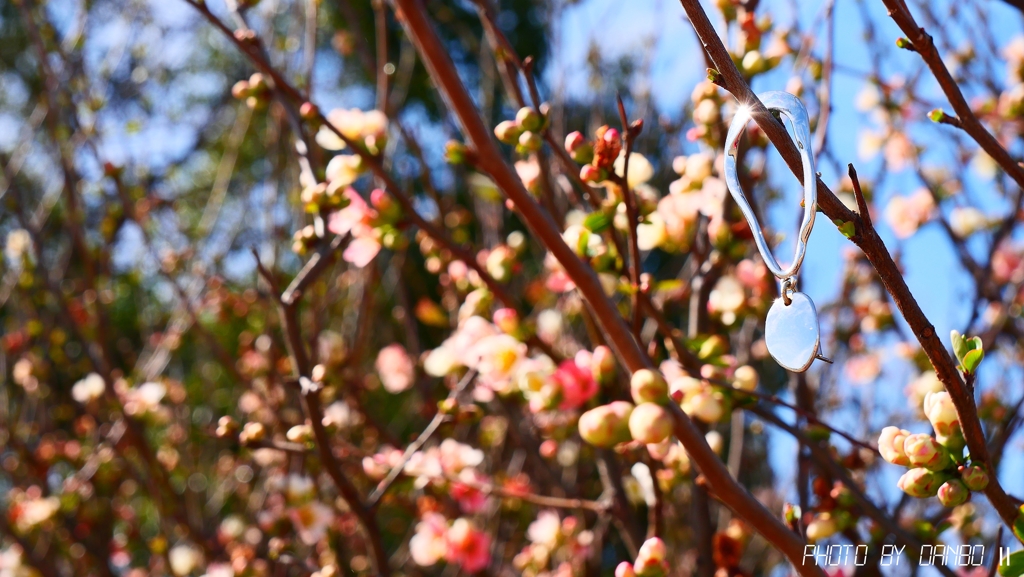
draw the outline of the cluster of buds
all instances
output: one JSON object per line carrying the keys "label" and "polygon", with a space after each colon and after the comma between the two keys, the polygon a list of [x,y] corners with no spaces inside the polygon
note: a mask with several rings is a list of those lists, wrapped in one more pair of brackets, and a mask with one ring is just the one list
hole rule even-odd
{"label": "cluster of buds", "polygon": [[541,104],[540,111],[528,106],[524,106],[518,111],[514,120],[506,120],[499,123],[494,130],[495,136],[503,143],[516,146],[517,151],[522,154],[526,154],[540,150],[543,144],[543,137],[541,133],[547,125],[548,104]]}
{"label": "cluster of buds", "polygon": [[231,91],[234,98],[245,101],[247,106],[251,109],[264,109],[268,101],[269,90],[269,86],[264,76],[260,73],[253,73],[248,80],[240,80],[233,85]]}
{"label": "cluster of buds", "polygon": [[307,213],[318,213],[322,211],[338,210],[344,208],[348,205],[348,199],[344,193],[344,187],[332,186],[327,182],[321,182],[303,189],[300,196],[300,199]]}
{"label": "cluster of buds", "polygon": [[576,163],[583,164],[580,175],[582,181],[592,184],[596,184],[607,180],[610,174],[614,169],[614,164],[621,154],[623,145],[621,133],[616,129],[605,125],[598,128],[595,132],[595,139],[590,141],[581,133],[577,131],[568,134],[565,141],[565,150]]}
{"label": "cluster of buds", "polygon": [[293,235],[292,251],[301,256],[307,254],[312,247],[318,242],[319,238],[313,225],[308,225],[296,231]]}
{"label": "cluster of buds", "polygon": [[710,80],[706,80],[697,84],[692,92],[691,97],[694,106],[692,116],[694,126],[687,131],[687,139],[691,141],[705,140],[708,144],[717,148],[720,144],[713,139],[717,133],[716,128],[721,119],[721,107],[724,102],[715,83]]}
{"label": "cluster of buds", "polygon": [[630,416],[629,423],[629,430],[633,439],[647,445],[659,445],[668,440],[672,433],[672,416],[664,406],[670,401],[668,394],[668,385],[663,376],[657,372],[649,369],[641,369],[632,375],[630,386],[632,398],[637,405]]}
{"label": "cluster of buds", "polygon": [[668,574],[669,566],[666,559],[667,549],[664,542],[656,536],[645,541],[640,548],[634,563],[622,562],[616,568],[614,577],[662,577]]}
{"label": "cluster of buds", "polygon": [[710,364],[702,366],[700,379],[686,375],[681,375],[671,381],[672,397],[677,400],[683,410],[691,417],[710,424],[721,421],[729,415],[735,402],[747,399],[747,395],[740,395],[734,400],[735,391],[753,392],[757,388],[759,380],[758,372],[748,364],[735,368],[731,379],[732,389],[712,384],[712,380],[716,382],[728,382],[727,373],[721,368]]}
{"label": "cluster of buds", "polygon": [[985,466],[979,463],[965,463],[963,458],[964,438],[949,393],[943,392],[929,392],[924,399],[924,411],[935,431],[935,436],[924,434],[912,434],[908,431],[892,426],[883,429],[878,441],[880,455],[888,462],[911,468],[900,478],[898,487],[910,496],[921,498],[936,496],[944,506],[953,507],[961,504],[969,499],[971,491],[982,491],[988,486],[989,478]]}

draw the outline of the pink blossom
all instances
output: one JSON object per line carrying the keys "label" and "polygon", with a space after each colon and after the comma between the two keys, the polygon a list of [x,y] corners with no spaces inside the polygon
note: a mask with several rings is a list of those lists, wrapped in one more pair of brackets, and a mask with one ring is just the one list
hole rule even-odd
{"label": "pink blossom", "polygon": [[481,512],[484,508],[487,502],[487,495],[482,491],[474,486],[488,481],[487,477],[476,470],[472,468],[466,468],[461,471],[458,476],[462,482],[453,482],[450,489],[451,496],[458,502],[461,509],[466,513],[471,514]]}
{"label": "pink blossom", "polygon": [[876,354],[863,354],[854,356],[849,358],[845,366],[845,371],[848,378],[853,382],[857,384],[866,384],[874,381],[879,375],[881,371],[880,361]]}
{"label": "pink blossom", "polygon": [[349,203],[346,207],[331,214],[328,220],[328,229],[338,235],[352,234],[352,238],[342,256],[344,260],[358,267],[362,267],[369,263],[376,255],[382,247],[371,224],[378,215],[353,188],[347,188],[343,194]]}
{"label": "pink blossom", "polygon": [[528,190],[535,190],[540,180],[541,173],[540,166],[535,157],[531,157],[528,161],[516,161],[514,167],[524,186]]}
{"label": "pink blossom", "polygon": [[483,461],[484,455],[482,451],[449,438],[442,441],[439,448],[441,465],[444,471],[449,474],[456,474],[461,472],[464,468],[479,466]]}
{"label": "pink blossom", "polygon": [[445,555],[446,560],[451,563],[458,563],[467,572],[474,573],[487,567],[490,563],[490,547],[491,539],[487,534],[477,529],[469,519],[461,518],[455,521],[446,534],[447,549]]}
{"label": "pink blossom", "polygon": [[529,526],[527,530],[527,536],[532,543],[543,546],[552,551],[557,548],[561,535],[561,521],[557,512],[550,510],[546,510],[540,512],[535,520]]}
{"label": "pink blossom", "polygon": [[992,256],[992,272],[993,280],[1000,285],[1012,281],[1019,282],[1024,279],[1024,259],[1018,249],[1005,243],[999,246]]}
{"label": "pink blossom", "polygon": [[415,378],[415,368],[412,360],[402,345],[395,343],[381,349],[377,357],[375,365],[385,389],[391,393],[397,393],[407,390],[413,385]]}
{"label": "pink blossom", "polygon": [[935,208],[934,201],[930,192],[923,187],[908,197],[896,196],[891,199],[885,210],[885,216],[887,221],[892,228],[897,237],[903,239],[912,236],[918,228],[932,218]]}
{"label": "pink blossom", "polygon": [[562,398],[560,408],[564,410],[579,408],[597,393],[597,386],[590,367],[582,367],[574,360],[567,360],[562,362],[551,376],[551,380],[561,388]]}
{"label": "pink blossom", "polygon": [[446,519],[440,514],[431,512],[424,515],[416,527],[416,533],[409,542],[410,555],[416,564],[422,566],[432,566],[445,556],[447,549],[446,533],[448,529]]}

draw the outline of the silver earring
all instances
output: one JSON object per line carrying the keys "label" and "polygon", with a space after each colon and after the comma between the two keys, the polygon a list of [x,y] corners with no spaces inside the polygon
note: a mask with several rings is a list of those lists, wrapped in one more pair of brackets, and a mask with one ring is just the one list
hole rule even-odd
{"label": "silver earring", "polygon": [[771,91],[758,95],[767,109],[778,112],[792,124],[797,146],[801,153],[804,178],[803,204],[804,210],[793,260],[787,269],[783,269],[773,255],[756,217],[740,185],[737,170],[738,140],[751,118],[751,110],[744,106],[737,112],[730,126],[725,145],[725,176],[728,189],[749,224],[757,247],[766,265],[780,282],[780,297],[775,300],[768,313],[765,325],[765,341],[770,354],[783,368],[793,372],[805,372],[816,358],[829,363],[833,362],[820,354],[820,330],[815,306],[808,296],[795,290],[794,283],[806,252],[806,244],[813,226],[816,212],[816,176],[813,154],[810,148],[811,135],[808,114],[798,98],[786,92]]}

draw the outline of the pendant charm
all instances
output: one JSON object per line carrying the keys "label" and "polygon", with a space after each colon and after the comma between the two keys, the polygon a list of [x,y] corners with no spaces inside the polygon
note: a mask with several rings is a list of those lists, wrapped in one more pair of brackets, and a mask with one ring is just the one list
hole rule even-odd
{"label": "pendant charm", "polygon": [[780,298],[776,299],[768,313],[765,325],[765,340],[769,352],[779,365],[792,372],[805,372],[816,358],[831,364],[833,362],[820,354],[820,330],[816,310],[808,296],[793,289],[794,283],[805,255],[816,212],[816,177],[813,153],[810,147],[811,133],[807,111],[798,98],[788,93],[774,91],[761,94],[760,98],[767,109],[777,112],[792,125],[795,143],[801,154],[803,174],[803,215],[796,240],[793,261],[784,269],[775,258],[741,186],[737,168],[740,137],[753,113],[750,107],[742,106],[733,118],[725,142],[724,176],[730,193],[748,223],[756,245],[767,267],[781,283]]}
{"label": "pendant charm", "polygon": [[805,372],[819,355],[820,345],[820,330],[815,306],[809,297],[799,292],[791,292],[788,305],[782,296],[775,300],[768,313],[765,325],[765,338],[768,351],[780,366],[792,372]]}

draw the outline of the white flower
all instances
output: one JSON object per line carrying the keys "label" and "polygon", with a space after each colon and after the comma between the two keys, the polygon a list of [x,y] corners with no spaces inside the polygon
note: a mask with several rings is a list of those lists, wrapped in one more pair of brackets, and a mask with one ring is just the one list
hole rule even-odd
{"label": "white flower", "polygon": [[334,510],[319,501],[312,501],[300,507],[292,508],[288,513],[299,534],[300,539],[308,545],[316,545],[326,534],[327,530],[334,521],[335,517]]}
{"label": "white flower", "polygon": [[98,373],[91,373],[72,386],[71,393],[74,400],[80,403],[84,404],[101,396],[105,389],[105,381]]}
{"label": "white flower", "polygon": [[212,563],[207,568],[206,572],[203,577],[234,577],[235,573],[230,564],[224,563]]}
{"label": "white flower", "polygon": [[19,504],[19,510],[16,521],[17,526],[24,531],[30,530],[48,520],[59,510],[60,505],[59,498],[51,497],[32,499],[23,502]]}
{"label": "white flower", "polygon": [[315,488],[313,480],[307,476],[295,474],[289,474],[285,482],[285,493],[290,502],[296,502],[302,501],[312,496],[314,492]]}
{"label": "white flower", "polygon": [[192,572],[202,561],[201,554],[197,549],[190,545],[184,544],[173,547],[168,553],[168,558],[171,570],[175,575],[182,576],[186,575]]}
{"label": "white flower", "polygon": [[342,429],[361,423],[360,415],[353,413],[350,406],[344,401],[335,401],[324,409],[324,414],[322,424],[326,427],[334,426]]}
{"label": "white flower", "polygon": [[973,207],[957,207],[951,210],[950,219],[950,226],[953,232],[960,238],[965,238],[987,225],[988,220],[984,213]]}
{"label": "white flower", "polygon": [[668,239],[668,235],[664,219],[657,211],[648,215],[648,222],[639,224],[637,228],[637,245],[640,251],[648,251],[658,247],[665,243]]}
{"label": "white flower", "polygon": [[[654,171],[652,166],[648,159],[641,154],[632,151],[629,158],[629,172],[627,183],[630,188],[634,188],[648,181],[653,177]],[[619,153],[619,155],[613,165],[615,173],[621,177],[625,168],[625,151]]]}
{"label": "white flower", "polygon": [[31,238],[27,230],[23,229],[16,229],[9,232],[6,239],[5,252],[7,259],[13,262],[18,261],[31,250]]}

